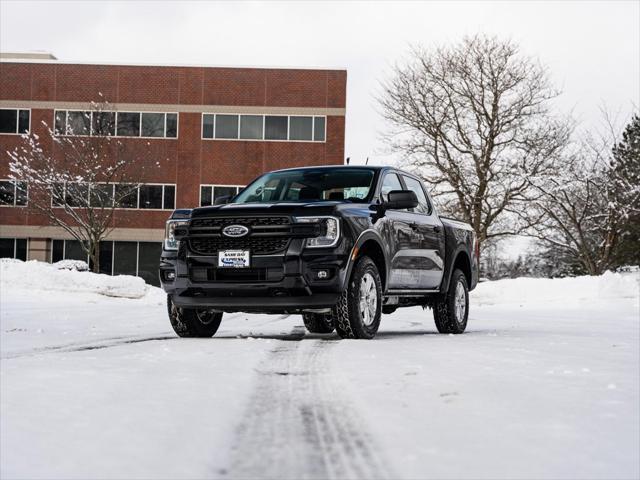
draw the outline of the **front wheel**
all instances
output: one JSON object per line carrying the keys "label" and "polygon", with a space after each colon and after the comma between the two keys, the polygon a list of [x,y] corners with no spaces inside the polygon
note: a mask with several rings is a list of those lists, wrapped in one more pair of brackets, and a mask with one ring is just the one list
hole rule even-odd
{"label": "front wheel", "polygon": [[332,312],[336,331],[341,338],[372,339],[377,333],[381,318],[382,286],[378,270],[374,262],[368,256],[362,256],[355,264],[346,290],[340,297]]}
{"label": "front wheel", "polygon": [[464,332],[466,328],[468,318],[469,302],[469,294],[467,282],[465,275],[459,270],[455,270],[452,275],[448,291],[445,297],[441,300],[434,303],[433,308],[433,314],[435,323],[439,333],[460,334]]}
{"label": "front wheel", "polygon": [[206,308],[181,308],[176,306],[172,301],[171,296],[167,296],[167,302],[168,312],[171,325],[176,334],[181,337],[200,337],[205,338],[212,337],[217,331],[220,325],[223,314]]}

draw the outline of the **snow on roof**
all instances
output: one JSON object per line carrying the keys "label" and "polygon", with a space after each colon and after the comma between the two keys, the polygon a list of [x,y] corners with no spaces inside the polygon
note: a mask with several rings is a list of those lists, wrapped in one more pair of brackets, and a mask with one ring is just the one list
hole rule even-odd
{"label": "snow on roof", "polygon": [[52,53],[43,51],[33,51],[31,52],[0,52],[0,60],[5,61],[29,61],[58,60]]}
{"label": "snow on roof", "polygon": [[94,61],[76,61],[60,60],[52,54],[47,52],[0,52],[0,63],[37,63],[52,64],[75,65],[128,66],[155,67],[176,67],[199,68],[223,68],[246,69],[310,70],[317,70],[328,71],[332,70],[347,71],[346,67],[316,66],[297,66],[247,65],[232,65],[188,64],[175,63],[165,64],[160,63],[126,62]]}

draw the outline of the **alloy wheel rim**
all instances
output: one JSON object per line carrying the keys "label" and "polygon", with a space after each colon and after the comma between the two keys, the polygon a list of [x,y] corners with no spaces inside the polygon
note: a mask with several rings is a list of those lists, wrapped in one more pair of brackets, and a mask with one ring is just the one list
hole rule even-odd
{"label": "alloy wheel rim", "polygon": [[372,275],[366,272],[361,279],[359,304],[361,316],[365,325],[370,326],[374,321],[376,314],[378,296],[375,281]]}
{"label": "alloy wheel rim", "polygon": [[466,298],[464,286],[462,282],[458,282],[456,286],[454,302],[454,306],[456,319],[458,323],[463,323],[466,311]]}
{"label": "alloy wheel rim", "polygon": [[212,323],[215,317],[215,312],[211,310],[198,309],[197,311],[196,309],[196,315],[201,324],[206,325]]}

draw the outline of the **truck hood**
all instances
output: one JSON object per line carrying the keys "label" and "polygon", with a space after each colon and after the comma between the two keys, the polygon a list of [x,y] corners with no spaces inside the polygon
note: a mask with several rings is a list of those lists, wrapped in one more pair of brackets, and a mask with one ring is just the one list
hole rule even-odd
{"label": "truck hood", "polygon": [[227,204],[205,207],[196,208],[191,213],[191,218],[218,216],[240,216],[260,214],[261,215],[277,214],[284,215],[327,215],[333,213],[338,206],[344,204],[344,202],[336,201],[325,201],[319,202],[283,202],[265,203]]}

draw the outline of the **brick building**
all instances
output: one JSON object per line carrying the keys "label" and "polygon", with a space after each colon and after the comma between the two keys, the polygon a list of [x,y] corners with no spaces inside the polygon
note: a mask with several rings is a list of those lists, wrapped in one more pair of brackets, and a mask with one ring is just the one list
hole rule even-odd
{"label": "brick building", "polygon": [[[56,261],[63,258],[86,259],[78,244],[68,234],[28,208],[28,200],[9,179],[8,153],[22,142],[21,133],[33,133],[44,139],[47,135],[45,123],[62,135],[91,134],[91,123],[83,125],[81,119],[90,109],[91,102],[106,100],[113,106],[114,134],[121,137],[138,156],[135,161],[150,163],[160,162],[160,168],[149,169],[136,201],[116,212],[115,228],[101,247],[101,268],[105,273],[141,275],[150,283],[157,283],[156,272],[165,222],[172,209],[211,204],[219,196],[233,193],[264,171],[306,165],[343,164],[344,158],[346,71],[339,70],[112,65],[65,63],[47,54],[18,58],[8,53],[0,57],[0,257]],[[51,141],[43,144],[55,149]]]}

